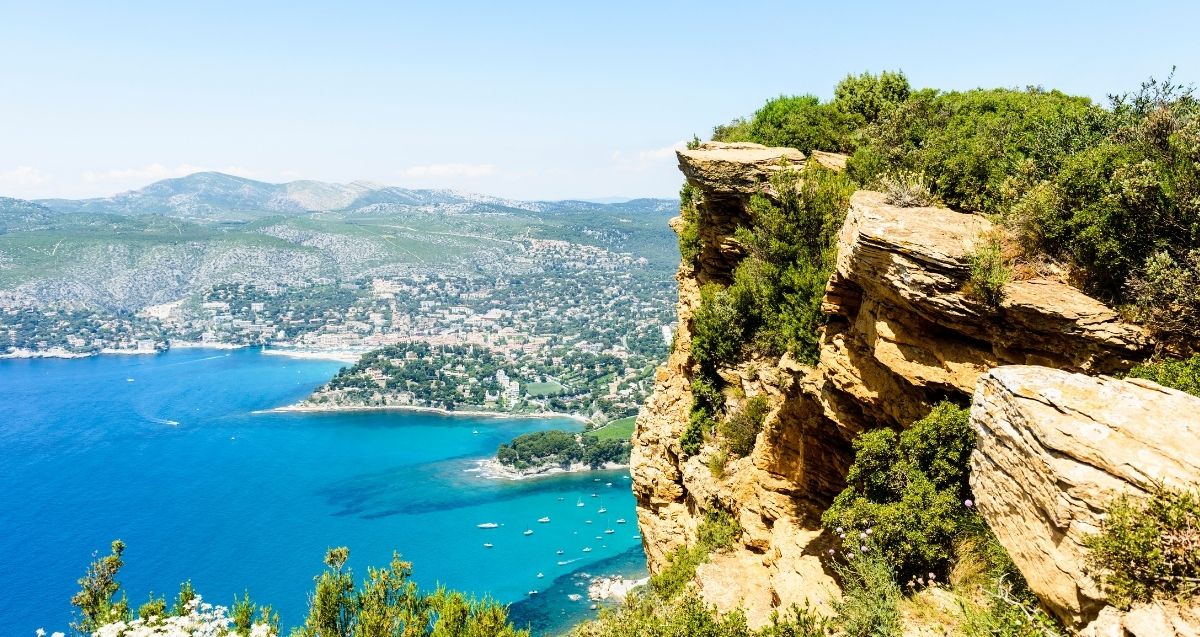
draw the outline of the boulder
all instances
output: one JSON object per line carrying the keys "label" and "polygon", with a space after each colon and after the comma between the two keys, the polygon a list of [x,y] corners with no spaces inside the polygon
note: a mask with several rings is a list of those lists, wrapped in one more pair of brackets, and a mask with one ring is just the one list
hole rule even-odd
{"label": "boulder", "polygon": [[971,421],[977,434],[977,447],[971,458],[971,484],[979,511],[1042,602],[1065,623],[1079,629],[1093,619],[1105,604],[1105,596],[1086,565],[1085,537],[1099,531],[1107,507],[1118,493],[1144,497],[1158,484],[1176,488],[1193,488],[1200,472],[1200,398],[1145,381],[1095,377],[1037,366],[1009,366],[993,369],[981,377],[971,407]]}

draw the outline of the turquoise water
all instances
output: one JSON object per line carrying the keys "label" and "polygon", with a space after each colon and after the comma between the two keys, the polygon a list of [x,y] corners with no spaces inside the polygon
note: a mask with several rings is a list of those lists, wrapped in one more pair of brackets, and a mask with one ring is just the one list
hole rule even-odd
{"label": "turquoise water", "polygon": [[[570,421],[482,418],[414,413],[279,414],[254,412],[294,402],[331,376],[340,364],[260,355],[257,351],[182,350],[154,356],[106,356],[75,360],[0,361],[0,574],[0,635],[32,634],[35,629],[64,630],[71,616],[69,600],[91,556],[118,537],[128,544],[120,580],[135,606],[151,592],[173,594],[186,578],[211,602],[226,604],[247,588],[256,601],[274,604],[287,627],[302,622],[308,592],[328,546],[349,545],[355,572],[386,563],[395,549],[414,564],[414,577],[424,588],[439,583],[512,603],[513,620],[547,634],[588,615],[581,574],[638,573],[645,568],[627,473],[603,472],[516,482],[488,480],[466,470],[517,434],[552,427],[579,427]],[[477,529],[483,521],[501,524],[496,530]],[[569,602],[571,592],[583,592],[584,602]]]}

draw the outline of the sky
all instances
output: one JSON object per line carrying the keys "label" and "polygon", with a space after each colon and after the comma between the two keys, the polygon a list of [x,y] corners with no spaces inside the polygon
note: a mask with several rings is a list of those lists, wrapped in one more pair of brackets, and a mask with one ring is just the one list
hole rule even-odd
{"label": "sky", "polygon": [[1150,76],[1163,77],[1177,64],[1177,81],[1200,81],[1200,2],[832,2],[509,1],[437,2],[72,2],[0,0],[0,195],[27,198],[104,196],[199,170],[216,170],[272,182],[306,179],[346,182],[360,179],[413,188],[450,188],[523,199],[675,196],[681,183],[673,150],[695,134],[706,139],[714,125],[753,113],[768,97],[807,93],[830,98],[835,84],[849,72],[903,69],[913,85],[953,89],[1039,85],[1096,98],[1133,89]]}

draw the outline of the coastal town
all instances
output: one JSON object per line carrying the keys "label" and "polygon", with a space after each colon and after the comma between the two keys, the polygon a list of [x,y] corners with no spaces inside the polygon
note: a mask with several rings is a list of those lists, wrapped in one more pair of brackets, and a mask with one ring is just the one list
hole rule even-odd
{"label": "coastal town", "polygon": [[345,281],[318,281],[306,286],[246,283],[218,284],[192,297],[127,313],[74,310],[7,310],[0,314],[0,356],[82,356],[100,353],[152,353],[179,346],[240,347],[259,346],[270,352],[337,359],[354,363],[299,406],[308,409],[403,407],[519,413],[563,413],[598,422],[633,414],[651,391],[653,369],[664,359],[672,337],[673,281],[638,256],[559,240],[526,239],[511,256],[513,275],[499,276],[436,272]]}

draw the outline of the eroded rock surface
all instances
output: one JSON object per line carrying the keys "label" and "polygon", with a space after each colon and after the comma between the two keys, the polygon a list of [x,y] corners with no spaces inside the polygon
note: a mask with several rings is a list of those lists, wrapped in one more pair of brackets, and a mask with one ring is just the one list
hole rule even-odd
{"label": "eroded rock surface", "polygon": [[1117,494],[1144,496],[1158,484],[1176,488],[1191,488],[1200,474],[1200,398],[1144,381],[1095,377],[1042,367],[1012,366],[993,369],[981,378],[973,400],[971,418],[979,439],[971,460],[971,484],[980,512],[1043,603],[1069,625],[1082,626],[1093,618],[1103,605],[1105,597],[1086,568],[1085,536],[1098,532],[1105,509]]}
{"label": "eroded rock surface", "polygon": [[[792,149],[710,142],[678,154],[681,171],[701,195],[697,223],[702,245],[697,261],[680,266],[679,326],[674,349],[657,376],[655,392],[637,420],[631,464],[639,520],[651,571],[661,570],[672,550],[696,542],[696,531],[706,512],[717,508],[731,512],[744,530],[737,548],[702,569],[697,586],[708,601],[727,611],[741,599],[753,624],[761,626],[774,608],[826,599],[839,593],[819,558],[833,543],[820,531],[819,516],[842,487],[852,456],[850,441],[863,430],[910,425],[943,398],[967,404],[981,375],[997,365],[1034,364],[1092,373],[1120,371],[1149,355],[1150,343],[1141,329],[1122,322],[1115,312],[1071,287],[1047,279],[1009,283],[999,307],[990,306],[967,294],[971,256],[992,226],[985,218],[941,208],[900,208],[886,204],[881,193],[861,191],[854,195],[839,239],[837,265],[822,305],[830,320],[822,335],[818,365],[803,365],[786,356],[773,360],[757,358],[720,371],[730,411],[749,397],[765,393],[772,407],[751,456],[730,461],[719,477],[706,463],[716,446],[706,446],[697,456],[684,460],[678,441],[687,424],[692,397],[691,322],[702,283],[726,283],[745,252],[733,236],[738,227],[753,223],[748,203],[753,195],[776,196],[770,181],[783,170],[801,168],[808,160],[836,170],[845,165],[845,157],[821,152],[808,157]],[[684,220],[676,217],[671,226],[680,231]]]}

